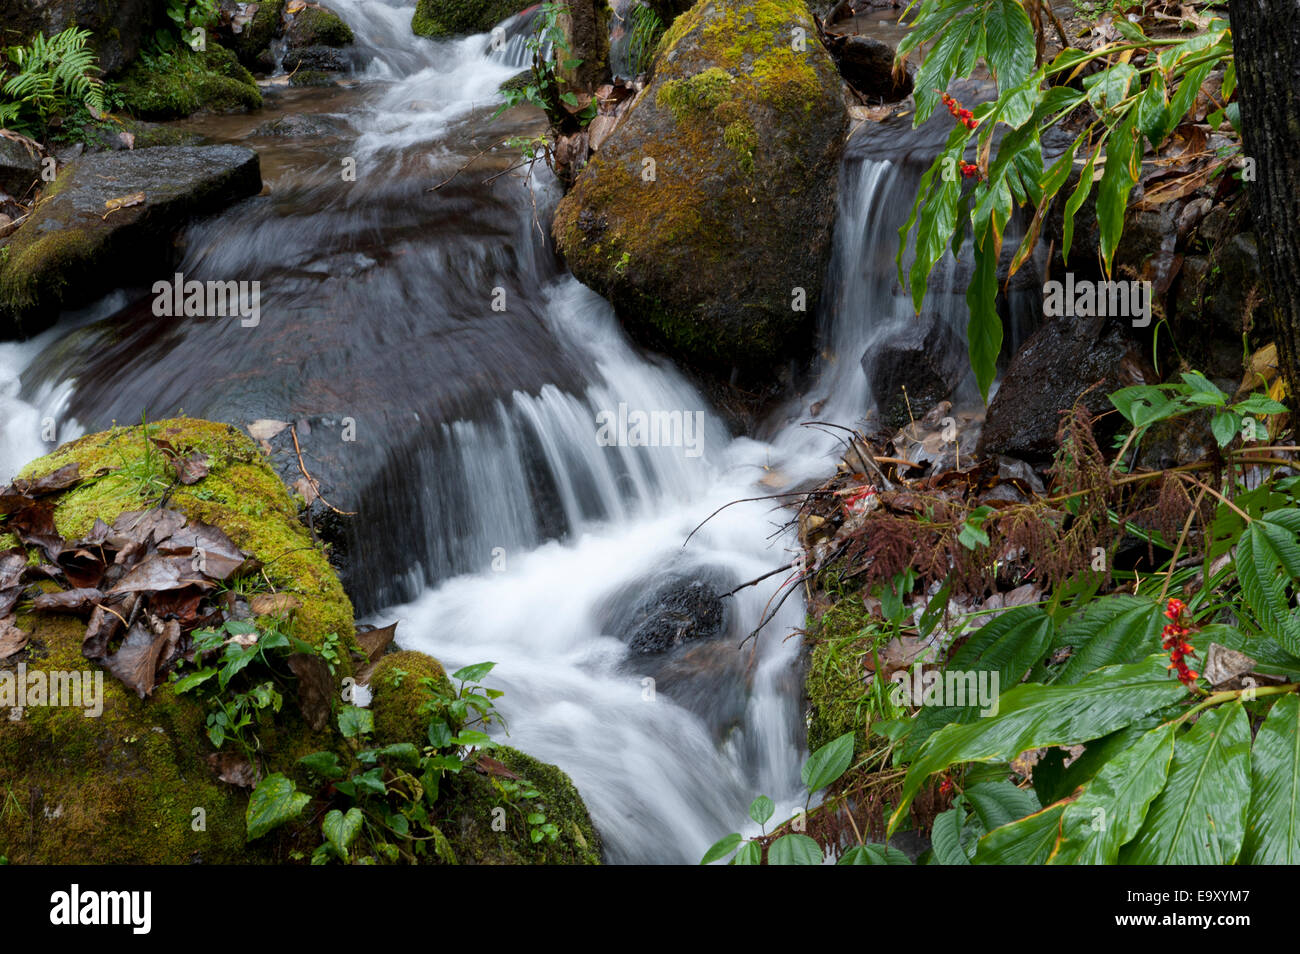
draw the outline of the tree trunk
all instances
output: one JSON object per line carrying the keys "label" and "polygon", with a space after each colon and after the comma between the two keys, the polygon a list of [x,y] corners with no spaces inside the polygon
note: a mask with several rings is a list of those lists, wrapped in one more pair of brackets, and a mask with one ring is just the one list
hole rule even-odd
{"label": "tree trunk", "polygon": [[1280,369],[1288,389],[1293,422],[1300,422],[1300,0],[1230,0],[1229,9],[1238,81],[1245,156],[1254,160],[1255,181],[1246,183],[1264,278],[1271,298]]}

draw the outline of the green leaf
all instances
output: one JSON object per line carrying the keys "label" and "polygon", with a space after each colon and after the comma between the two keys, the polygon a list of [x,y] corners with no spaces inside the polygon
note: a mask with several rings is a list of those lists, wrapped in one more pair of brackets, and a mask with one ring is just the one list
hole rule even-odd
{"label": "green leaf", "polygon": [[1300,655],[1300,619],[1292,609],[1288,588],[1300,574],[1300,541],[1296,540],[1300,527],[1300,510],[1288,509],[1273,512],[1250,523],[1243,533],[1236,549],[1236,568],[1243,596],[1265,634],[1276,639],[1291,655]]}
{"label": "green leaf", "polygon": [[1184,697],[1187,689],[1167,675],[1167,656],[1156,655],[1136,664],[1103,668],[1072,686],[1018,685],[1002,695],[998,716],[971,724],[948,726],[933,735],[909,768],[900,795],[900,801],[890,819],[888,833],[892,833],[902,821],[915,794],[931,775],[959,762],[1010,761],[1029,749],[1084,742],[1112,733],[1144,715]]}
{"label": "green leaf", "polygon": [[876,844],[863,844],[851,848],[844,852],[838,860],[836,865],[912,865],[911,861],[905,853],[891,846]]}
{"label": "green leaf", "polygon": [[323,779],[330,781],[342,778],[345,774],[337,753],[326,751],[318,751],[300,758],[298,762],[309,770]]}
{"label": "green leaf", "polygon": [[322,822],[321,830],[328,843],[333,847],[336,854],[341,860],[347,860],[349,847],[362,828],[363,816],[359,808],[353,806],[345,813],[336,809],[328,811]]}
{"label": "green leaf", "polygon": [[1041,806],[1032,791],[1018,788],[1009,780],[994,782],[982,782],[966,788],[965,794],[985,830],[989,832],[1023,818],[1039,810]]}
{"label": "green leaf", "polygon": [[760,865],[762,860],[762,853],[761,848],[757,841],[748,840],[743,843],[730,863],[734,865]]}
{"label": "green leaf", "polygon": [[1061,629],[1056,645],[1072,647],[1072,654],[1051,679],[1054,684],[1065,685],[1077,683],[1089,673],[1103,666],[1134,663],[1160,650],[1161,632],[1165,623],[1161,605],[1151,599],[1123,594],[1100,597],[1088,603],[1083,613],[1067,622]]}
{"label": "green leaf", "polygon": [[[998,288],[998,267],[1001,250],[1001,234],[991,235],[994,227],[990,226],[975,244],[974,255],[975,265],[974,272],[966,293],[969,315],[967,331],[970,362],[983,400],[987,403],[989,390],[996,377],[998,358],[1001,352],[1003,337],[1002,319],[997,310],[996,303]],[[1002,181],[1001,187],[1004,191],[1008,187]],[[963,544],[973,548],[963,539]],[[984,545],[989,543],[986,535]]]}
{"label": "green leaf", "polygon": [[181,694],[190,691],[205,682],[218,672],[213,668],[204,668],[188,674],[174,682],[174,693]]}
{"label": "green leaf", "polygon": [[368,709],[355,706],[345,706],[340,709],[338,716],[338,723],[341,734],[346,738],[355,738],[361,735],[373,732],[373,713]]}
{"label": "green leaf", "polygon": [[450,678],[455,681],[470,684],[477,683],[496,666],[496,662],[483,662],[464,667],[452,673]]}
{"label": "green leaf", "polygon": [[275,828],[297,817],[310,800],[310,795],[298,792],[293,781],[281,773],[274,773],[261,780],[251,793],[246,811],[247,840],[252,841],[264,835]]}
{"label": "green leaf", "polygon": [[427,737],[430,744],[436,748],[444,748],[452,744],[452,733],[444,720],[433,720],[428,727]]}
{"label": "green leaf", "polygon": [[801,771],[801,777],[809,792],[814,793],[839,779],[849,767],[853,760],[855,731],[849,731],[822,746],[808,758]]}
{"label": "green leaf", "polygon": [[1079,180],[1073,192],[1066,203],[1063,216],[1062,261],[1068,263],[1068,255],[1072,247],[1074,217],[1092,190],[1095,163],[1103,148],[1100,141],[1090,154],[1081,171]]}
{"label": "green leaf", "polygon": [[398,764],[413,767],[419,764],[421,755],[419,750],[414,744],[405,742],[391,744],[379,749],[377,754],[382,757],[390,759]]}
{"label": "green leaf", "polygon": [[1226,447],[1237,435],[1241,427],[1241,419],[1237,414],[1230,412],[1221,412],[1212,416],[1210,424],[1211,430],[1220,448]]}
{"label": "green leaf", "polygon": [[1003,95],[1010,89],[1023,83],[1033,70],[1035,51],[1033,28],[1025,9],[1018,0],[995,0],[986,7],[984,22],[987,39],[986,55],[997,80],[999,93]]}
{"label": "green leaf", "polygon": [[1191,730],[1176,741],[1167,784],[1151,805],[1138,835],[1120,851],[1121,864],[1154,864],[1229,865],[1235,863],[1242,847],[1250,798],[1250,757],[1251,739],[1249,721],[1240,702],[1236,701],[1202,713]]}
{"label": "green leaf", "polygon": [[452,743],[459,746],[488,748],[494,745],[493,740],[487,734],[477,730],[462,730],[457,736],[452,739]]}
{"label": "green leaf", "polygon": [[731,833],[719,840],[710,847],[699,863],[705,865],[712,863],[730,855],[741,844],[742,836],[737,833]]}
{"label": "green leaf", "polygon": [[822,850],[815,840],[804,834],[787,834],[774,841],[768,849],[768,865],[821,865],[825,859]]}
{"label": "green leaf", "polygon": [[1079,798],[1066,807],[1062,827],[1062,839],[1051,859],[1051,864],[1115,864],[1122,846],[1134,837],[1140,829],[1151,803],[1165,786],[1174,749],[1175,724],[1168,723],[1145,734],[1132,746],[1121,752],[1101,769]]}
{"label": "green leaf", "polygon": [[1234,410],[1244,414],[1263,415],[1272,415],[1285,413],[1287,409],[1284,405],[1261,394],[1254,394],[1244,400],[1233,405]]}
{"label": "green leaf", "polygon": [[1053,805],[1012,823],[997,828],[983,836],[978,843],[973,862],[982,865],[1038,865],[1046,861],[1058,836],[1063,806]]}
{"label": "green leaf", "polygon": [[1123,121],[1115,128],[1107,139],[1107,155],[1102,178],[1098,186],[1097,211],[1100,233],[1100,249],[1106,274],[1109,279],[1114,254],[1122,233],[1129,194],[1139,178],[1142,151],[1138,148],[1139,137],[1136,127],[1137,111],[1130,110]]}
{"label": "green leaf", "polygon": [[1120,62],[1083,80],[1084,87],[1088,92],[1089,101],[1099,113],[1112,109],[1128,96],[1130,87],[1138,78],[1138,71],[1128,63]]}
{"label": "green leaf", "polygon": [[1245,843],[1242,854],[1244,864],[1300,864],[1300,697],[1290,693],[1278,699],[1257,733],[1251,757],[1251,795]]}
{"label": "green leaf", "polygon": [[773,815],[775,808],[774,802],[766,796],[760,795],[753,801],[749,807],[749,814],[752,819],[760,825],[764,825]]}
{"label": "green leaf", "polygon": [[961,808],[952,808],[937,816],[932,827],[931,838],[932,854],[930,863],[951,866],[970,865],[970,860],[961,842],[961,834],[966,811]]}

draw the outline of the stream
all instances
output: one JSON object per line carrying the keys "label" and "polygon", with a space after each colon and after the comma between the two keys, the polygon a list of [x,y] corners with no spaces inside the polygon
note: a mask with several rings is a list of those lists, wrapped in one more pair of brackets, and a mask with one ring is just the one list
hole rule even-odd
{"label": "stream", "polygon": [[[859,358],[913,312],[897,288],[893,252],[920,170],[935,149],[935,131],[895,119],[882,135],[853,138],[844,161],[834,255],[822,314],[824,355],[808,386],[753,437],[734,437],[684,374],[628,342],[608,304],[560,268],[545,234],[559,192],[547,173],[508,176],[509,150],[491,152],[437,191],[429,189],[504,136],[537,130],[537,115],[518,109],[491,123],[500,85],[525,63],[520,27],[507,23],[510,42],[494,51],[486,35],[436,43],[410,34],[411,5],[379,0],[330,0],[354,31],[370,64],[345,86],[323,90],[273,86],[257,115],[196,118],[176,125],[259,149],[267,191],[187,230],[180,270],[187,278],[261,281],[261,322],[155,319],[146,289],[122,289],[29,342],[0,344],[0,469],[6,476],[52,447],[43,431],[53,421],[59,442],[105,426],[184,413],[242,424],[264,417],[300,421],[309,466],[354,488],[348,585],[360,615],[381,625],[399,619],[398,643],[439,657],[448,670],[490,659],[510,744],[564,769],[576,781],[614,863],[694,863],[717,838],[743,825],[749,800],[761,792],[775,799],[779,818],[802,806],[803,723],[799,658],[802,599],[787,599],[757,640],[736,648],[762,617],[785,573],[731,596],[719,633],[660,655],[636,655],[622,638],[630,605],[688,580],[704,580],[721,593],[791,561],[797,543],[780,529],[787,516],[770,499],[725,508],[683,544],[693,529],[727,502],[779,492],[823,478],[834,466],[837,438],[799,424],[814,417],[850,426],[872,403]],[[594,438],[597,414],[619,409],[679,411],[698,426],[698,457],[678,447],[601,446]],[[949,261],[933,278],[931,308],[965,336],[960,264]],[[266,134],[267,122],[291,113],[311,120],[314,135],[292,138]],[[340,439],[345,420],[354,421],[356,441]]]}

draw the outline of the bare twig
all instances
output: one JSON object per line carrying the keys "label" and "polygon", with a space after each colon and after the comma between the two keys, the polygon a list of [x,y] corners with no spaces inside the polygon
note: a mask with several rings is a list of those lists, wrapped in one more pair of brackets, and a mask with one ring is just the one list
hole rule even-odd
{"label": "bare twig", "polygon": [[337,514],[344,516],[354,516],[356,512],[345,512],[335,507],[325,498],[321,492],[319,484],[306,469],[296,432],[296,425],[290,425],[291,436],[297,457],[297,461],[301,472],[307,480],[319,499],[331,510]]}

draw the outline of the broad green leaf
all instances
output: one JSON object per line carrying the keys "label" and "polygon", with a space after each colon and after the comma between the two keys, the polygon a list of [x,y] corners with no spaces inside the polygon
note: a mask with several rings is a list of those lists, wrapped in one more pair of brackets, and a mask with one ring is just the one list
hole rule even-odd
{"label": "broad green leaf", "polygon": [[821,865],[824,860],[822,849],[814,839],[802,834],[787,834],[775,840],[768,848],[768,865]]}
{"label": "broad green leaf", "polygon": [[710,847],[699,863],[705,865],[712,863],[728,856],[741,844],[742,836],[738,833],[731,833],[719,840]]}
{"label": "broad green leaf", "polygon": [[970,860],[961,844],[961,833],[966,812],[964,808],[952,808],[935,817],[931,833],[931,864],[948,865],[970,865]]}
{"label": "broad green leaf", "polygon": [[1300,618],[1293,609],[1288,591],[1300,574],[1300,542],[1297,538],[1297,522],[1300,518],[1300,510],[1290,509],[1274,512],[1254,521],[1245,529],[1237,546],[1235,560],[1238,578],[1247,603],[1265,634],[1278,640],[1291,655],[1300,655]]}
{"label": "broad green leaf", "polygon": [[1051,864],[1115,864],[1122,846],[1134,837],[1140,829],[1149,806],[1166,784],[1174,747],[1175,725],[1170,723],[1149,732],[1106,764],[1087,787],[1081,796],[1065,808],[1062,827],[1062,838],[1051,860]]}
{"label": "broad green leaf", "polygon": [[987,39],[987,58],[998,83],[999,95],[1005,95],[1008,90],[1023,83],[1033,70],[1035,51],[1033,28],[1025,9],[1018,0],[993,0],[986,8],[984,23]]}
{"label": "broad green leaf", "polygon": [[853,760],[855,731],[850,731],[825,744],[810,756],[802,768],[801,777],[809,792],[814,793],[839,779],[849,767]]}
{"label": "broad green leaf", "polygon": [[189,691],[202,684],[216,674],[217,670],[213,668],[204,668],[188,674],[176,681],[173,688],[178,695]]}
{"label": "broad green leaf", "polygon": [[1281,864],[1294,865],[1300,863],[1300,697],[1289,693],[1278,699],[1257,733],[1251,756],[1251,795],[1245,844],[1242,854],[1244,864]]}
{"label": "broad green leaf", "polygon": [[310,800],[310,796],[297,790],[293,781],[281,773],[274,773],[261,780],[250,795],[246,811],[247,840],[252,841],[264,835],[275,828],[297,817]]}
{"label": "broad green leaf", "polygon": [[1010,761],[1025,751],[1046,746],[1076,744],[1105,736],[1152,712],[1185,696],[1186,688],[1168,676],[1166,656],[1156,655],[1135,664],[1102,668],[1072,686],[1029,684],[1017,686],[1002,695],[998,716],[971,724],[949,726],[934,734],[908,770],[900,796],[900,802],[891,817],[888,831],[891,835],[905,816],[913,797],[931,775],[959,762]]}
{"label": "broad green leaf", "polygon": [[1165,622],[1160,604],[1149,598],[1118,594],[1099,598],[1088,603],[1084,612],[1063,625],[1056,645],[1072,647],[1072,654],[1050,679],[1054,685],[1076,684],[1089,673],[1103,666],[1134,663],[1159,650],[1161,633]]}
{"label": "broad green leaf", "polygon": [[1131,86],[1138,78],[1138,71],[1128,63],[1121,62],[1084,79],[1083,84],[1088,93],[1089,101],[1099,113],[1114,108],[1127,97]]}
{"label": "broad green leaf", "polygon": [[997,782],[983,782],[966,788],[965,794],[985,830],[990,832],[1027,816],[1039,810],[1041,806],[1032,791],[1017,788],[1012,782],[1004,780]]}
{"label": "broad green leaf", "polygon": [[420,750],[413,744],[408,742],[389,744],[378,750],[377,754],[381,757],[387,758],[401,765],[412,767],[418,765],[420,761]]}
{"label": "broad green leaf", "polygon": [[343,860],[348,859],[348,848],[362,828],[363,816],[359,808],[353,806],[345,813],[336,809],[328,812],[322,822],[322,832],[327,841],[333,846],[338,857]]}
{"label": "broad green leaf", "polygon": [[464,667],[452,673],[450,678],[455,681],[470,684],[477,683],[495,667],[496,662],[483,662]]}
{"label": "broad green leaf", "polygon": [[1010,865],[1040,865],[1046,861],[1058,837],[1063,806],[1053,805],[1017,821],[1000,827],[989,832],[980,839],[973,860],[973,864]]}
{"label": "broad green leaf", "polygon": [[757,841],[747,840],[742,844],[734,857],[729,864],[736,865],[760,865],[762,861],[762,850]]}
{"label": "broad green leaf", "polygon": [[1075,189],[1066,203],[1063,216],[1062,261],[1068,263],[1068,255],[1072,248],[1073,227],[1074,217],[1092,190],[1095,164],[1103,146],[1099,142],[1093,149],[1083,166]]}
{"label": "broad green leaf", "polygon": [[1001,249],[1001,234],[986,237],[982,246],[977,242],[974,254],[975,269],[966,293],[969,315],[967,333],[970,362],[983,400],[987,402],[989,389],[996,376],[996,363],[1002,347],[1003,335],[1002,319],[997,311],[996,302],[998,287],[998,265]]}
{"label": "broad green leaf", "polygon": [[1114,254],[1122,233],[1129,194],[1139,178],[1142,151],[1138,148],[1139,135],[1136,126],[1137,111],[1130,110],[1123,121],[1113,130],[1107,141],[1107,155],[1102,178],[1098,186],[1097,213],[1100,232],[1100,249],[1106,274],[1109,279]]}
{"label": "broad green leaf", "polygon": [[360,735],[373,732],[373,714],[369,709],[353,706],[345,706],[340,709],[338,716],[338,723],[341,734],[346,738],[354,738]]}
{"label": "broad green leaf", "polygon": [[851,847],[837,860],[837,865],[912,865],[911,861],[905,853],[891,846],[876,844],[866,844]]}
{"label": "broad green leaf", "polygon": [[1214,415],[1211,419],[1210,426],[1217,443],[1220,448],[1226,447],[1237,435],[1241,427],[1241,418],[1233,412],[1221,412]]}
{"label": "broad green leaf", "polygon": [[337,753],[328,751],[318,751],[302,757],[297,762],[325,780],[330,781],[342,778],[345,773]]}
{"label": "broad green leaf", "polygon": [[1235,863],[1242,846],[1250,797],[1250,755],[1251,741],[1249,721],[1240,702],[1234,702],[1203,712],[1191,730],[1175,742],[1172,764],[1166,785],[1151,805],[1138,835],[1120,851],[1119,861],[1124,864],[1160,864],[1227,865]]}
{"label": "broad green leaf", "polygon": [[760,795],[753,801],[749,807],[749,814],[752,819],[760,825],[764,825],[773,815],[775,808],[774,802],[766,796]]}

